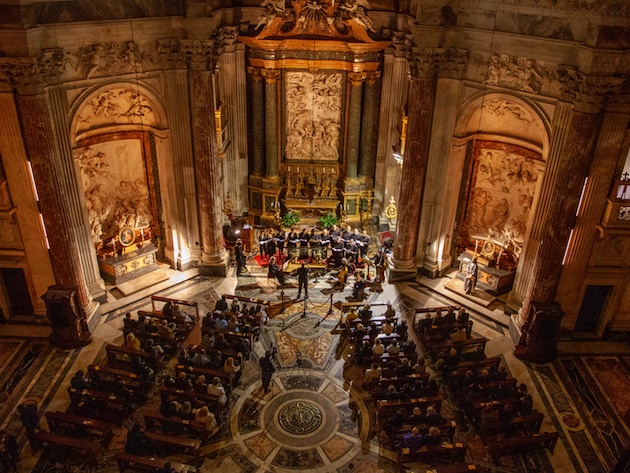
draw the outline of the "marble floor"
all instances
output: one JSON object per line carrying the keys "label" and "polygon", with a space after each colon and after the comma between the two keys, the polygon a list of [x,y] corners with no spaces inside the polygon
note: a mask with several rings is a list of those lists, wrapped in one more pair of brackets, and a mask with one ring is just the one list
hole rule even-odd
{"label": "marble floor", "polygon": [[[348,362],[348,342],[332,332],[340,317],[337,308],[326,319],[331,303],[330,285],[324,277],[310,283],[308,301],[296,303],[297,281],[290,280],[284,291],[284,303],[261,269],[254,266],[246,276],[201,279],[192,275],[175,274],[173,282],[153,289],[163,296],[198,301],[201,314],[210,310],[222,293],[272,300],[271,318],[243,371],[242,382],[232,395],[229,414],[218,436],[202,448],[203,463],[199,472],[248,472],[399,472],[395,453],[384,446],[369,394],[362,388],[362,370]],[[556,362],[542,365],[524,364],[512,355],[513,343],[507,329],[509,318],[502,313],[500,300],[485,308],[444,289],[445,281],[420,278],[414,283],[384,284],[382,293],[368,293],[368,302],[388,301],[393,304],[399,317],[411,322],[415,308],[465,304],[472,314],[474,335],[487,337],[486,356],[501,356],[511,375],[527,385],[534,398],[534,408],[546,414],[541,431],[559,431],[560,439],[553,454],[544,451],[529,455],[506,457],[494,465],[475,429],[462,420],[457,427],[456,440],[468,443],[467,460],[495,472],[606,472],[612,469],[622,448],[630,444],[630,431],[622,417],[630,406],[630,357],[623,354],[579,355],[562,354]],[[15,408],[27,399],[36,401],[41,412],[66,409],[69,404],[67,390],[73,373],[103,359],[106,343],[121,344],[124,312],[150,308],[150,290],[145,290],[139,297],[107,302],[107,311],[93,330],[94,342],[81,350],[59,350],[49,345],[42,331],[29,331],[28,327],[0,326],[0,427],[17,434],[22,450],[21,472],[116,472],[114,453],[122,448],[126,431],[123,427],[96,465],[59,452],[32,454]],[[273,380],[271,393],[265,394],[261,386],[258,360],[272,343],[278,347],[278,368]],[[297,409],[309,417],[308,429],[296,432],[283,423]],[[457,407],[444,389],[444,412],[457,418]],[[332,303],[335,308],[350,295],[348,290],[332,293]],[[192,344],[200,342],[200,330],[195,330],[186,341]],[[174,455],[171,460],[186,462],[190,457]],[[425,471],[428,465],[417,465],[413,471]]]}

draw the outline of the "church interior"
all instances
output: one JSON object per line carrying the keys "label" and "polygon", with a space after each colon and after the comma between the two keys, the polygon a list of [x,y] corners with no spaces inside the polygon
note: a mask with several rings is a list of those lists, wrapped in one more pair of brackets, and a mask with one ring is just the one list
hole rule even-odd
{"label": "church interior", "polygon": [[630,2],[615,0],[0,0],[0,471],[45,473],[182,472],[340,472],[624,472],[630,463]]}

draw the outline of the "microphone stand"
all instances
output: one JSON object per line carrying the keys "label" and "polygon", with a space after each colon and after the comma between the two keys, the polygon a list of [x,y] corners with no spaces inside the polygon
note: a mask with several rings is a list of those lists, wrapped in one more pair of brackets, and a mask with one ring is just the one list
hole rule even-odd
{"label": "microphone stand", "polygon": [[330,295],[330,302],[329,309],[326,315],[320,320],[315,324],[314,328],[319,327],[321,323],[327,319],[328,317],[334,313],[333,302],[333,297],[335,292],[333,290]]}

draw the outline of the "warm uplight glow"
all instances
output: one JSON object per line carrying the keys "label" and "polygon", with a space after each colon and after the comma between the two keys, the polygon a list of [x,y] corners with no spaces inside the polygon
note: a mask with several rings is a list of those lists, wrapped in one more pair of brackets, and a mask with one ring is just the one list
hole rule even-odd
{"label": "warm uplight glow", "polygon": [[580,198],[578,206],[576,212],[576,216],[579,216],[582,206],[585,192],[589,177],[587,176],[584,181],[584,182]]}
{"label": "warm uplight glow", "polygon": [[565,251],[562,262],[562,265],[564,265],[566,261],[568,255],[569,249],[571,245],[574,231],[574,229],[572,229],[570,234],[569,237]]}
{"label": "warm uplight glow", "polygon": [[26,161],[28,162],[28,166],[29,174],[34,192],[35,194],[36,200],[39,201],[39,198],[37,189],[34,178],[31,162],[30,161]]}
{"label": "warm uplight glow", "polygon": [[40,222],[44,236],[47,249],[50,249],[49,243],[43,217],[41,213],[39,213]]}

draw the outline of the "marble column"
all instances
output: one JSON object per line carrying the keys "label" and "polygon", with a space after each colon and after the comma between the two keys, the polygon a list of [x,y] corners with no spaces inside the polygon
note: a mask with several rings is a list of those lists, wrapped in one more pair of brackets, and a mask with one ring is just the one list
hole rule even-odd
{"label": "marble column", "polygon": [[264,100],[262,78],[261,69],[249,67],[248,70],[250,76],[252,108],[252,125],[253,129],[252,138],[252,148],[253,174],[257,176],[263,176],[265,172],[265,123]]}
{"label": "marble column", "polygon": [[379,114],[380,94],[380,72],[369,72],[367,75],[363,104],[360,143],[360,154],[358,170],[358,175],[368,179],[372,182],[376,165],[376,150],[378,134],[377,130]]}
{"label": "marble column", "polygon": [[408,131],[401,180],[397,222],[394,244],[394,251],[390,273],[390,280],[398,280],[416,277],[416,264],[414,260],[418,235],[418,226],[421,213],[423,190],[428,157],[428,151],[435,94],[435,78],[414,76],[411,80],[411,88],[408,101]]}
{"label": "marble column", "polygon": [[[98,305],[93,302],[86,283],[81,263],[80,252],[72,227],[71,215],[63,182],[65,170],[60,168],[54,126],[48,101],[45,92],[39,92],[31,95],[18,95],[17,97],[25,140],[29,155],[50,251],[50,255],[57,286],[50,286],[68,294],[65,304],[61,304],[59,310],[51,311],[47,299],[48,315],[54,330],[50,339],[53,344],[65,348],[77,347],[91,343],[92,337],[87,326],[87,321],[98,309]],[[65,327],[71,322],[72,331],[63,329],[61,333],[57,333],[56,326]],[[62,320],[64,324],[56,324]]]}
{"label": "marble column", "polygon": [[349,179],[356,179],[358,175],[359,153],[361,129],[362,93],[363,83],[367,77],[367,73],[348,73],[348,79],[350,82],[350,91],[349,112],[347,125],[348,129],[347,134],[346,157],[346,177]]}
{"label": "marble column", "polygon": [[223,245],[222,224],[223,220],[221,188],[219,180],[219,168],[215,122],[212,71],[206,70],[193,62],[189,71],[189,82],[191,106],[195,175],[202,245],[201,266],[202,273],[222,276],[226,276],[228,255]]}
{"label": "marble column", "polygon": [[278,81],[280,77],[280,70],[274,69],[265,69],[261,72],[265,80],[265,123],[266,177],[272,179],[277,178],[278,174],[279,138],[278,99]]}
{"label": "marble column", "polygon": [[605,112],[602,119],[601,129],[594,152],[593,162],[588,177],[588,181],[581,198],[581,207],[567,253],[564,268],[557,292],[556,299],[561,305],[566,315],[563,321],[563,325],[572,330],[576,322],[582,301],[581,297],[576,297],[582,289],[589,262],[595,241],[600,235],[597,227],[601,221],[607,205],[607,198],[609,194],[619,156],[623,155],[623,147],[630,118],[629,113],[619,113]]}
{"label": "marble column", "polygon": [[514,350],[514,354],[521,359],[534,362],[546,362],[555,359],[561,319],[564,314],[560,306],[555,300],[556,293],[563,268],[563,259],[571,232],[575,224],[577,208],[585,179],[590,169],[593,151],[600,124],[600,115],[596,113],[586,113],[575,109],[570,110],[566,130],[553,130],[557,133],[563,132],[562,151],[558,153],[551,152],[556,161],[549,163],[542,190],[553,189],[553,198],[546,199],[545,226],[538,247],[531,277],[532,286],[524,301],[521,314],[526,318],[521,330],[519,343]]}
{"label": "marble column", "polygon": [[86,283],[92,297],[100,302],[106,302],[105,285],[100,273],[94,245],[92,239],[84,192],[82,187],[79,183],[80,172],[73,159],[69,136],[70,126],[68,122],[69,112],[65,90],[52,88],[48,93],[53,126],[56,139],[58,168],[64,172],[60,176],[61,192],[65,196],[67,205],[70,212],[68,216],[72,225],[70,229],[73,233],[78,245],[81,264]]}

